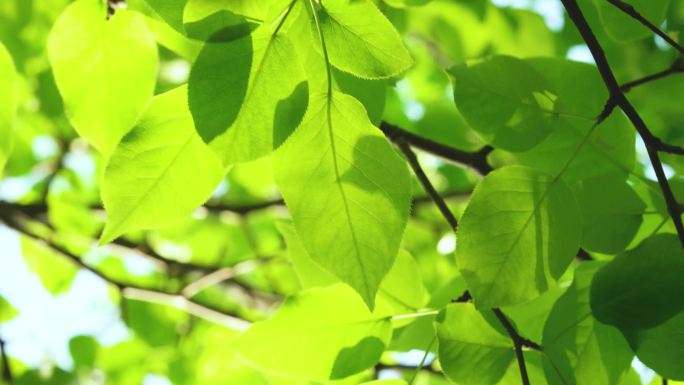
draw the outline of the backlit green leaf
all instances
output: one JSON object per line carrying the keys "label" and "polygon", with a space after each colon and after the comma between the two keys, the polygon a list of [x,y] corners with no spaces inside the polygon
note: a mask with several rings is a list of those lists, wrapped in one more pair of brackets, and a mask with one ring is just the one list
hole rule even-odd
{"label": "backlit green leaf", "polygon": [[186,87],[180,87],[154,98],[148,109],[132,131],[123,139],[110,158],[105,171],[102,190],[102,198],[109,216],[100,242],[106,243],[129,230],[162,227],[186,218],[199,206],[207,200],[222,178],[224,173],[219,161],[201,140],[195,131],[190,113],[187,108]]}
{"label": "backlit green leaf", "polygon": [[497,170],[489,174],[476,188],[460,222],[457,232],[457,260],[459,268],[475,300],[476,305],[481,309],[527,302],[544,292],[558,280],[577,253],[581,234],[581,216],[574,195],[562,179],[527,167],[513,166]]}
{"label": "backlit green leaf", "polygon": [[63,258],[58,254],[49,248],[29,238],[21,238],[22,255],[25,261],[30,270],[36,274],[47,291],[54,295],[60,294],[69,290],[74,279],[78,271],[74,264]]}
{"label": "backlit green leaf", "polygon": [[6,322],[16,317],[19,313],[4,297],[0,296],[0,323]]}
{"label": "backlit green leaf", "polygon": [[14,132],[14,122],[17,104],[18,104],[17,98],[16,85],[17,77],[12,58],[4,45],[0,41],[0,90],[4,90],[0,94],[0,178],[10,152],[12,147]]}
{"label": "backlit green leaf", "polygon": [[639,359],[650,368],[654,370],[659,374],[671,380],[684,380],[684,369],[681,364],[684,359],[684,312],[681,312],[659,325],[650,329],[639,330],[629,334],[628,337],[630,344]]}
{"label": "backlit green leaf", "polygon": [[582,238],[582,246],[588,250],[611,254],[619,253],[624,250],[633,238],[642,222],[642,216],[646,206],[630,186],[619,177],[611,176],[600,176],[583,181],[578,196],[578,200],[584,219],[584,226]]}
{"label": "backlit green leaf", "polygon": [[106,20],[106,5],[98,0],[78,0],[70,5],[56,22],[50,34],[48,51],[56,82],[64,101],[70,121],[82,137],[104,154],[109,154],[120,140],[132,127],[147,105],[153,94],[156,80],[158,61],[156,44],[145,23],[143,17],[136,13],[119,10],[110,20]]}
{"label": "backlit green leaf", "polygon": [[551,132],[554,122],[558,117],[554,109],[556,96],[543,76],[525,61],[506,56],[495,56],[484,61],[469,65],[459,65],[452,68],[449,72],[453,78],[455,103],[470,126],[481,134],[485,140],[497,147],[513,151],[522,151],[527,150],[539,143]]}
{"label": "backlit green leaf", "polygon": [[[645,38],[654,34],[648,28],[605,0],[592,0],[597,8],[601,23],[610,37],[618,41],[623,42]],[[660,25],[665,17],[670,1],[671,0],[627,0],[623,3],[630,5],[641,15],[655,25]]]}
{"label": "backlit green leaf", "polygon": [[237,348],[240,353],[258,367],[265,370],[318,380],[339,379],[372,367],[378,360],[391,336],[391,328],[389,319],[390,307],[379,299],[374,313],[369,312],[366,306],[354,292],[342,283],[325,288],[309,289],[286,301],[275,315],[268,320],[253,325],[237,340]]}
{"label": "backlit green leaf", "polygon": [[[370,0],[327,0],[321,3],[317,11],[331,64],[341,70],[363,78],[375,79],[392,77],[398,75],[409,68],[413,64],[413,60],[403,44],[401,38],[394,27]],[[319,37],[315,26],[312,26],[316,50],[320,47]]]}
{"label": "backlit green leaf", "polygon": [[624,372],[629,368],[633,355],[621,334],[616,328],[598,322],[591,313],[589,293],[590,285],[594,274],[603,264],[596,262],[582,264],[575,272],[574,282],[556,303],[550,313],[544,329],[542,344],[544,348],[544,368],[550,385],[570,385],[577,384],[600,385],[619,384]]}
{"label": "backlit green leaf", "polygon": [[202,138],[216,153],[225,165],[252,160],[267,154],[279,146],[299,124],[307,106],[308,92],[307,85],[304,81],[304,73],[292,44],[286,36],[276,35],[266,26],[252,34],[238,40],[222,43],[207,43],[200,54],[191,72],[189,83],[189,104],[198,132]]}
{"label": "backlit green leaf", "polygon": [[[291,212],[296,230],[304,247],[314,261],[353,287],[372,309],[380,282],[390,269],[395,258],[407,219],[410,199],[410,182],[407,167],[380,132],[369,121],[361,104],[350,96],[335,92],[330,96],[323,94],[314,96],[302,124],[274,158],[274,169],[278,185]],[[317,151],[308,151],[313,147]]]}
{"label": "backlit green leaf", "polygon": [[635,131],[621,112],[615,111],[601,124],[590,133],[608,98],[608,94],[595,67],[591,65],[555,58],[540,58],[527,60],[539,73],[543,73],[558,97],[557,107],[562,117],[549,136],[536,146],[528,151],[514,154],[521,164],[542,170],[555,175],[563,170],[563,178],[571,184],[589,177],[611,174],[619,175],[625,178],[635,163]]}
{"label": "backlit green leaf", "polygon": [[493,385],[499,381],[515,358],[511,340],[490,311],[484,310],[490,313],[485,315],[477,310],[471,303],[455,303],[450,305],[439,315],[435,324],[439,345],[438,356],[443,369],[448,377],[457,384],[470,385]]}

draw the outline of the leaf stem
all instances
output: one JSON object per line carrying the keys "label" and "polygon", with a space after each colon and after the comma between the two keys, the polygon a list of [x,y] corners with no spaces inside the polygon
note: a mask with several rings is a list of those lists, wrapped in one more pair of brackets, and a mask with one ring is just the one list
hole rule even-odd
{"label": "leaf stem", "polygon": [[321,44],[321,47],[323,54],[326,66],[327,85],[327,89],[328,101],[332,96],[332,71],[328,52],[325,39],[324,33],[323,33],[315,2],[313,0],[309,0],[309,2],[314,20]]}
{"label": "leaf stem", "polygon": [[412,313],[400,314],[391,316],[390,319],[393,320],[406,319],[423,317],[427,316],[436,315],[439,313],[439,310],[433,309],[427,309],[425,310]]}
{"label": "leaf stem", "polygon": [[514,348],[517,360],[521,375],[522,383],[524,385],[530,385],[528,374],[526,369],[526,365],[522,349],[523,345],[517,332],[511,323],[499,308],[491,309],[504,327],[514,343]]}
{"label": "leaf stem", "polygon": [[684,48],[663,31],[639,13],[632,5],[625,2],[621,0],[606,0],[611,4],[643,25],[649,29],[664,40],[671,46],[682,54],[684,54]]}
{"label": "leaf stem", "polygon": [[278,33],[282,27],[293,9],[295,4],[297,0],[292,0],[291,2],[284,12],[284,15],[282,15],[277,26],[274,31],[272,35],[273,36],[275,37]]}
{"label": "leaf stem", "polygon": [[425,350],[425,352],[419,364],[416,368],[411,378],[408,383],[408,385],[413,385],[414,382],[420,372],[423,368],[425,364],[427,358],[429,354],[432,347],[436,341],[437,339],[437,335],[433,336],[433,337]]}

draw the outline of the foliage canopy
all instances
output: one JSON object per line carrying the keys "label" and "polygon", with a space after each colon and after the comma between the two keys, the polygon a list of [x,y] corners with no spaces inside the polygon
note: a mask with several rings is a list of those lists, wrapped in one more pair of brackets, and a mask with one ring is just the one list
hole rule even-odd
{"label": "foliage canopy", "polygon": [[[3,0],[0,6],[0,218],[4,231],[17,235],[23,260],[45,290],[58,298],[76,290],[73,283],[83,273],[99,279],[110,290],[102,302],[119,306],[111,321],[127,331],[113,342],[85,333],[70,338],[68,364],[25,362],[17,345],[28,343],[10,332],[26,318],[19,291],[0,289],[0,385],[151,384],[151,374],[172,384],[307,385],[436,385],[452,383],[467,385],[640,385],[633,363],[635,357],[666,381],[684,381],[684,177],[683,48],[676,39],[684,29],[684,2],[677,0],[538,0],[518,9],[487,0]],[[1,255],[0,279],[11,279],[10,255]]]}

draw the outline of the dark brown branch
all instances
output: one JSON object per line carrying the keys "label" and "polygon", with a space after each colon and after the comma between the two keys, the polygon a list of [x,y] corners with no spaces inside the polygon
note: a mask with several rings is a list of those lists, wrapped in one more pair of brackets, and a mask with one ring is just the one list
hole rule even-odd
{"label": "dark brown branch", "polygon": [[671,66],[666,69],[623,84],[620,87],[623,92],[628,92],[635,87],[655,81],[675,74],[684,73],[684,62],[680,59],[676,59]]}
{"label": "dark brown branch", "polygon": [[403,153],[421,184],[438,208],[453,230],[455,231],[457,227],[457,220],[435,188],[432,184],[420,165],[415,154],[406,141],[402,138],[399,138],[395,141],[397,145]]}
{"label": "dark brown branch", "polygon": [[486,146],[479,150],[474,152],[463,151],[431,140],[402,129],[387,122],[382,122],[380,128],[383,132],[391,141],[396,142],[400,139],[402,139],[413,147],[420,149],[447,160],[471,167],[477,171],[483,176],[493,170],[487,161],[487,155],[494,149],[490,146]]}
{"label": "dark brown branch", "polygon": [[[382,370],[390,369],[391,370],[409,370],[414,371],[419,367],[417,366],[406,365],[400,364],[387,364],[379,363],[374,366],[376,373]],[[424,371],[432,373],[436,375],[442,375],[442,373],[435,369],[430,365],[426,365],[421,368],[421,371]]]}
{"label": "dark brown branch", "polygon": [[2,362],[2,377],[3,381],[10,385],[13,384],[13,376],[12,371],[9,360],[9,357],[6,351],[6,344],[4,340],[0,338],[0,354]]}
{"label": "dark brown branch", "polygon": [[632,5],[625,2],[621,0],[606,0],[611,4],[643,25],[649,29],[664,40],[671,46],[682,54],[684,54],[684,48],[678,43],[671,38],[671,37],[661,30],[654,24],[641,15]]}
{"label": "dark brown branch", "polygon": [[673,221],[683,248],[684,248],[684,225],[679,214],[679,206],[666,176],[658,153],[659,147],[666,146],[652,134],[641,117],[623,93],[611,69],[604,52],[584,16],[576,0],[561,0],[570,18],[577,28],[592,54],[600,74],[609,91],[611,100],[622,109],[646,144],[648,155],[667,205],[668,211]]}
{"label": "dark brown branch", "polygon": [[501,323],[504,327],[511,338],[513,340],[516,357],[520,371],[523,385],[530,385],[530,383],[526,368],[526,365],[522,349],[523,344],[517,332],[506,316],[500,311],[502,310],[496,308],[492,310]]}
{"label": "dark brown branch", "polygon": [[[406,157],[414,172],[423,186],[440,210],[443,216],[455,232],[457,225],[457,221],[455,217],[451,212],[443,199],[438,193],[422,169],[415,155],[405,140],[400,139],[395,141]],[[541,346],[529,340],[522,337],[517,333],[504,314],[499,308],[491,309],[497,316],[510,335],[513,341],[523,382],[523,385],[529,385],[529,380],[523,354],[522,353],[522,347],[526,346],[537,350],[541,350]],[[472,300],[472,296],[467,290],[454,302],[467,302]]]}

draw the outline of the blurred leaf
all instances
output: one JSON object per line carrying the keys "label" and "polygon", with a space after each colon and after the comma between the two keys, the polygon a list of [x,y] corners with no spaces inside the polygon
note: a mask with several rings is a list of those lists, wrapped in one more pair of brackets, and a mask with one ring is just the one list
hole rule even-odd
{"label": "blurred leaf", "polygon": [[4,297],[0,296],[0,323],[6,322],[16,317],[19,313]]}
{"label": "blurred leaf", "polygon": [[16,86],[17,77],[12,58],[4,45],[0,41],[0,89],[4,90],[0,94],[0,177],[11,150],[14,135],[13,131],[13,127],[17,105]]}
{"label": "blurred leaf", "polygon": [[318,380],[339,379],[372,367],[379,359],[391,336],[391,328],[389,320],[391,309],[384,301],[378,299],[374,313],[369,312],[366,306],[352,290],[340,283],[326,288],[309,289],[287,300],[273,317],[266,321],[255,323],[237,340],[237,348],[239,352],[258,367],[265,370]]}
{"label": "blurred leaf", "polygon": [[34,272],[38,277],[47,291],[54,295],[60,294],[69,290],[78,270],[72,263],[49,248],[31,239],[25,237],[21,239],[22,254],[30,270]]}

